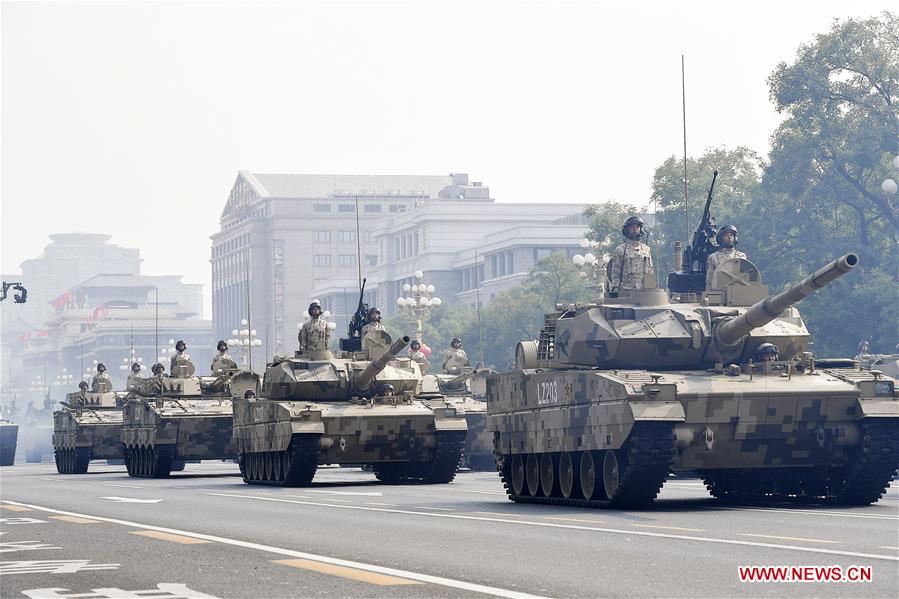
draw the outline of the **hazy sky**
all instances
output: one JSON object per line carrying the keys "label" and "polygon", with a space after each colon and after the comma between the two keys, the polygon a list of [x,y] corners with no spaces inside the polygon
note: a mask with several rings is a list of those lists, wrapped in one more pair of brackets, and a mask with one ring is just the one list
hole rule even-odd
{"label": "hazy sky", "polygon": [[53,232],[109,232],[117,243],[141,249],[144,274],[184,274],[186,282],[204,282],[209,313],[209,239],[239,169],[268,173],[442,174],[464,172],[485,183],[498,201],[597,202],[612,199],[645,206],[654,168],[670,155],[682,153],[680,55],[687,55],[688,152],[696,154],[709,147],[747,145],[765,154],[778,117],[769,103],[766,78],[779,61],[791,61],[799,45],[828,30],[834,17],[868,17],[894,5],[884,2],[818,0],[813,2],[753,1],[704,2],[486,3],[287,3],[147,2],[76,3],[2,2],[2,271],[14,274],[23,260],[38,255]]}

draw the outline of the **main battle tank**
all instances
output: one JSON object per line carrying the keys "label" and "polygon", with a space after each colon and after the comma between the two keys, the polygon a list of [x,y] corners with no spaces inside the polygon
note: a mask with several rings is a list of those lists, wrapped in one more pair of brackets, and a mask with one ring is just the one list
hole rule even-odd
{"label": "main battle tank", "polygon": [[88,470],[89,462],[94,459],[117,460],[125,457],[121,437],[123,418],[123,399],[109,387],[95,393],[69,393],[61,409],[54,412],[54,427],[52,439],[57,470],[60,474],[85,474]]}
{"label": "main battle tank", "polygon": [[487,429],[487,405],[485,399],[485,382],[488,371],[470,368],[461,368],[461,374],[435,373],[424,375],[421,385],[421,390],[418,397],[427,405],[433,408],[452,406],[458,414],[465,417],[468,430],[466,437],[461,465],[474,470],[492,470],[496,467],[493,452],[493,435]]}
{"label": "main battle tank", "polygon": [[[488,407],[501,477],[512,501],[611,507],[641,506],[653,501],[670,471],[698,471],[714,496],[721,498],[828,497],[850,505],[877,502],[899,464],[899,397],[894,379],[859,369],[853,360],[816,360],[805,350],[810,336],[794,304],[855,267],[859,258],[849,253],[778,295],[769,296],[756,267],[746,259],[724,261],[715,272],[710,291],[670,296],[660,289],[648,288],[590,305],[569,305],[547,315],[538,341],[519,344],[518,359],[524,369],[492,377],[488,382]],[[760,343],[776,344],[782,361],[752,364],[751,359]]]}
{"label": "main battle tank", "polygon": [[258,391],[258,376],[247,372],[231,377],[194,377],[192,364],[189,371],[175,373],[178,377],[154,377],[140,380],[129,395],[125,406],[121,440],[125,444],[127,470],[130,476],[159,478],[168,476],[172,470],[183,469],[186,461],[210,459],[216,460],[235,459],[237,455],[232,439],[232,395],[242,395],[248,390]]}
{"label": "main battle tank", "polygon": [[408,358],[397,358],[398,353],[410,342],[408,336],[394,342],[384,331],[371,331],[357,347],[343,344],[345,351],[337,358],[327,349],[274,359],[265,372],[261,397],[257,399],[234,399],[234,438],[245,483],[294,486],[310,484],[319,464],[370,464],[379,480],[386,482],[446,483],[452,480],[462,452],[466,430],[465,420],[451,407],[429,408],[415,398],[421,375],[417,365]]}
{"label": "main battle tank", "polygon": [[0,466],[10,466],[14,464],[18,433],[18,425],[11,421],[4,419],[0,419]]}

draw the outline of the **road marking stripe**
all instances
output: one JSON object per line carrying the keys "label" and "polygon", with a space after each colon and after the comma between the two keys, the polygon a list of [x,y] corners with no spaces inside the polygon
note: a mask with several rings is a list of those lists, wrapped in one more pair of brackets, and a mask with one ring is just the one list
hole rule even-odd
{"label": "road marking stripe", "polygon": [[899,547],[889,546],[881,546],[878,548],[885,549],[895,550],[899,551]]}
{"label": "road marking stripe", "polygon": [[559,517],[547,516],[546,519],[551,520],[565,521],[574,522],[594,524],[604,523],[600,520],[583,519],[564,517]]}
{"label": "road marking stripe", "polygon": [[103,483],[105,487],[106,486],[116,487],[127,488],[138,489],[143,488],[142,486],[113,483]]}
{"label": "road marking stripe", "polygon": [[419,585],[423,582],[370,572],[362,570],[302,559],[290,559],[288,560],[273,560],[274,563],[350,579],[382,586],[401,585]]}
{"label": "road marking stripe", "polygon": [[50,519],[79,524],[84,524],[99,523],[99,521],[80,517],[74,516],[49,516]]}
{"label": "road marking stripe", "polygon": [[131,534],[173,542],[183,544],[202,544],[209,543],[210,541],[190,536],[169,533],[156,530],[143,530],[141,531],[132,531]]}
{"label": "road marking stripe", "polygon": [[456,511],[455,509],[449,508],[438,507],[430,506],[413,506],[412,509],[436,510],[443,511]]}
{"label": "road marking stripe", "polygon": [[474,514],[478,514],[495,516],[510,517],[526,517],[522,514],[505,513],[497,512],[479,511],[475,511]]}
{"label": "road marking stripe", "polygon": [[365,505],[379,506],[390,507],[398,507],[398,505],[396,504],[385,503],[371,502],[366,502]]}
{"label": "road marking stripe", "polygon": [[705,532],[705,530],[703,529],[688,528],[676,527],[659,525],[639,524],[635,524],[632,526],[647,528],[662,529],[682,531],[693,532]]}
{"label": "road marking stripe", "polygon": [[[19,502],[8,502],[17,505],[51,513],[91,518],[103,522],[179,535],[189,535],[195,538],[281,555],[352,568],[468,591],[509,599],[542,599],[541,597],[522,592],[410,571],[319,555],[218,536],[184,531],[118,519],[71,512]],[[304,503],[300,502],[271,498],[253,497],[260,500],[283,501],[294,503]],[[314,504],[328,507],[353,509],[350,506],[337,506],[329,504]],[[226,497],[252,497],[228,495],[221,494]],[[216,492],[209,495],[218,495]],[[364,508],[372,510],[377,508]]]}
{"label": "road marking stripe", "polygon": [[[265,501],[272,501],[324,507],[413,515],[424,517],[480,521],[558,528],[635,536],[684,540],[699,542],[786,550],[791,551],[876,559],[899,562],[899,556],[866,553],[813,547],[787,545],[754,541],[662,533],[586,526],[525,520],[513,520],[498,518],[485,518],[469,515],[435,513],[431,512],[381,508],[356,505],[350,506],[328,504],[309,501],[298,501],[275,498],[268,498],[222,493],[208,493],[208,495],[237,498],[252,498]],[[482,514],[486,512],[472,512]]]}
{"label": "road marking stripe", "polygon": [[24,512],[33,511],[29,508],[16,505],[0,505],[0,508],[6,509],[15,512]]}
{"label": "road marking stripe", "polygon": [[343,503],[354,503],[350,500],[346,500],[327,497],[323,497],[319,498],[315,498],[320,501],[325,501]]}
{"label": "road marking stripe", "polygon": [[899,520],[899,516],[883,514],[855,514],[835,511],[819,510],[785,509],[754,507],[722,507],[717,509],[728,511],[757,511],[783,513],[793,515],[802,515],[823,516],[876,519]]}
{"label": "road marking stripe", "polygon": [[805,542],[836,544],[840,543],[838,541],[815,539],[802,538],[783,536],[768,535],[744,533],[738,533],[742,536],[783,540],[787,540]]}
{"label": "road marking stripe", "polygon": [[284,496],[290,497],[306,499],[310,499],[310,497],[308,496],[300,495],[296,495],[288,494]]}
{"label": "road marking stripe", "polygon": [[65,479],[63,478],[40,477],[35,477],[41,480],[43,480],[53,482],[64,482]]}
{"label": "road marking stripe", "polygon": [[367,496],[380,497],[384,495],[381,492],[375,491],[360,492],[342,491],[324,490],[308,489],[308,492],[312,493],[325,494],[329,494],[350,496]]}

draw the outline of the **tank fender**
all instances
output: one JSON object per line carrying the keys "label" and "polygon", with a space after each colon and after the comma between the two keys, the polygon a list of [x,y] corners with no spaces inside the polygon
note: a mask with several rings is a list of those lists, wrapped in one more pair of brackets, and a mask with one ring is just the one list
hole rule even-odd
{"label": "tank fender", "polygon": [[305,410],[291,417],[290,426],[293,433],[303,433],[324,434],[325,430],[324,424],[322,420],[322,412],[319,410]]}
{"label": "tank fender", "polygon": [[899,398],[894,399],[884,398],[879,398],[875,399],[857,399],[856,414],[862,417],[899,417]]}
{"label": "tank fender", "polygon": [[627,404],[630,409],[634,421],[659,421],[684,422],[686,419],[683,405],[678,401],[651,401],[632,401]]}
{"label": "tank fender", "polygon": [[463,414],[459,412],[453,407],[445,407],[443,408],[434,408],[434,414],[435,418],[434,423],[434,431],[468,431],[467,421]]}

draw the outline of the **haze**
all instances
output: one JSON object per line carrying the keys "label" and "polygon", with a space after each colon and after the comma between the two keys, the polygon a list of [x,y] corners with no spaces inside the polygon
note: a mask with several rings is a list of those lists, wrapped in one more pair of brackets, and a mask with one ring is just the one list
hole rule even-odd
{"label": "haze", "polygon": [[113,234],[114,242],[141,249],[145,274],[185,274],[185,281],[204,283],[209,317],[209,235],[218,230],[218,218],[239,168],[261,173],[437,174],[465,172],[488,185],[497,201],[624,202],[646,206],[654,169],[668,156],[682,153],[680,56],[687,55],[688,151],[695,156],[707,147],[747,145],[764,154],[778,118],[768,99],[766,78],[779,61],[791,61],[799,45],[826,31],[834,18],[871,16],[890,6],[883,2],[754,2],[446,3],[74,3],[2,3],[2,270],[15,274],[21,261],[39,254],[51,233],[81,231]]}

